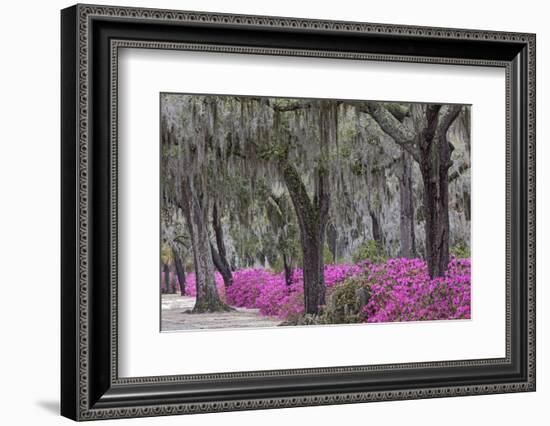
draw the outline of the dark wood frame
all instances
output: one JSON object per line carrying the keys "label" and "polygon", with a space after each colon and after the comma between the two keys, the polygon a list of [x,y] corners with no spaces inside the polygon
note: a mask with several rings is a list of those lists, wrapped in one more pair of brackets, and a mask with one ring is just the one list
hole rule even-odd
{"label": "dark wood frame", "polygon": [[[535,391],[535,35],[527,34],[251,16],[81,5],[63,9],[61,16],[62,116],[61,123],[62,197],[61,370],[61,413],[71,419],[80,420],[283,407],[525,391]],[[117,52],[120,47],[137,47],[308,56],[350,59],[493,66],[506,68],[507,137],[506,178],[506,214],[507,348],[506,358],[372,366],[356,366],[211,374],[205,375],[119,378],[117,371],[117,174],[116,170]]]}

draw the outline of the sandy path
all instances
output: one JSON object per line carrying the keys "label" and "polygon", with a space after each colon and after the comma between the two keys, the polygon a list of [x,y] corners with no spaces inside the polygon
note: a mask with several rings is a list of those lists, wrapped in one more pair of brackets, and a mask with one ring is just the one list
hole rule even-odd
{"label": "sandy path", "polygon": [[176,295],[162,295],[162,312],[161,316],[162,320],[161,327],[161,331],[175,331],[205,329],[236,328],[251,327],[270,327],[277,326],[281,321],[276,318],[263,316],[259,314],[258,309],[236,308],[236,311],[228,312],[196,314],[186,313],[192,310],[195,302],[195,298]]}

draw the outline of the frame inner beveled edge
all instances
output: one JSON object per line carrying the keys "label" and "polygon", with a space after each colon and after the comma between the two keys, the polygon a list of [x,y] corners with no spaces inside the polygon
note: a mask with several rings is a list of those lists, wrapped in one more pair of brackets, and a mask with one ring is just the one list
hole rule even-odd
{"label": "frame inner beveled edge", "polygon": [[118,375],[118,266],[117,240],[118,232],[118,170],[118,51],[122,48],[193,51],[223,53],[312,57],[334,59],[365,60],[387,62],[416,63],[495,67],[505,68],[506,94],[506,228],[507,235],[511,226],[511,181],[508,170],[511,160],[511,131],[509,122],[511,117],[511,68],[509,63],[505,61],[454,58],[420,57],[399,55],[320,51],[258,47],[249,47],[191,43],[157,42],[140,40],[112,39],[110,43],[110,98],[111,176],[111,344],[111,383],[116,384],[142,384],[183,382],[282,376],[295,376],[307,374],[331,374],[377,371],[416,368],[439,368],[511,364],[511,271],[509,259],[511,254],[511,243],[509,237],[506,242],[505,325],[505,358],[470,359],[451,361],[440,361],[327,367],[247,371],[235,372],[155,376],[125,377],[121,379]]}

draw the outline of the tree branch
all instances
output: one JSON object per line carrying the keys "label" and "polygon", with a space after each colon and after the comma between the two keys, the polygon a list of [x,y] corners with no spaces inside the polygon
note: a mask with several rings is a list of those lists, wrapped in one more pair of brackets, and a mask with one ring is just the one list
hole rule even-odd
{"label": "tree branch", "polygon": [[[420,157],[414,148],[415,138],[415,133],[398,119],[397,109],[395,114],[389,110],[383,105],[377,102],[356,102],[352,103],[357,107],[359,111],[370,115],[382,130],[385,133],[406,151],[418,162],[420,162]],[[410,115],[410,110],[405,115],[401,116],[404,118]]]}
{"label": "tree branch", "polygon": [[401,145],[414,144],[415,140],[415,133],[409,129],[402,123],[385,107],[381,103],[375,102],[360,102],[356,105],[361,112],[368,113],[378,124],[384,132],[394,139],[395,142]]}
{"label": "tree branch", "polygon": [[402,123],[405,118],[410,116],[410,111],[409,107],[403,104],[397,103],[384,103],[383,106],[396,118]]}
{"label": "tree branch", "polygon": [[425,117],[425,126],[422,132],[421,145],[422,143],[421,149],[426,150],[430,147],[437,133],[439,123],[439,116],[442,106],[438,104],[431,104],[426,106],[425,111],[423,114]]}
{"label": "tree branch", "polygon": [[289,112],[298,110],[302,109],[306,109],[311,107],[311,104],[307,103],[294,103],[296,104],[282,105],[270,105],[270,107],[279,112]]}
{"label": "tree branch", "polygon": [[311,108],[312,104],[309,102],[297,100],[284,100],[275,101],[269,98],[258,98],[254,97],[249,99],[251,99],[264,104],[269,107],[275,111],[280,112],[289,112],[298,110]]}
{"label": "tree branch", "polygon": [[445,135],[448,130],[452,124],[459,115],[462,109],[462,105],[449,105],[441,110],[438,124],[437,131],[440,135]]}
{"label": "tree branch", "polygon": [[307,227],[314,223],[316,218],[312,217],[311,214],[315,212],[314,207],[304,184],[301,179],[299,174],[295,167],[287,161],[280,166],[284,182],[288,190],[295,209],[297,218],[302,229],[307,229]]}

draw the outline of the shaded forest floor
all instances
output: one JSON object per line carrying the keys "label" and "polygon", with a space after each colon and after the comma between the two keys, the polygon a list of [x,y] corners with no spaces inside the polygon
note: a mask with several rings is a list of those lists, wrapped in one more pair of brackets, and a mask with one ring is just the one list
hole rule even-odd
{"label": "shaded forest floor", "polygon": [[230,312],[195,314],[188,313],[193,309],[195,302],[195,298],[191,297],[181,296],[177,294],[163,294],[161,302],[161,331],[176,331],[206,329],[239,328],[254,327],[272,327],[280,324],[281,320],[273,317],[263,316],[259,313],[259,309],[239,307],[234,311]]}

